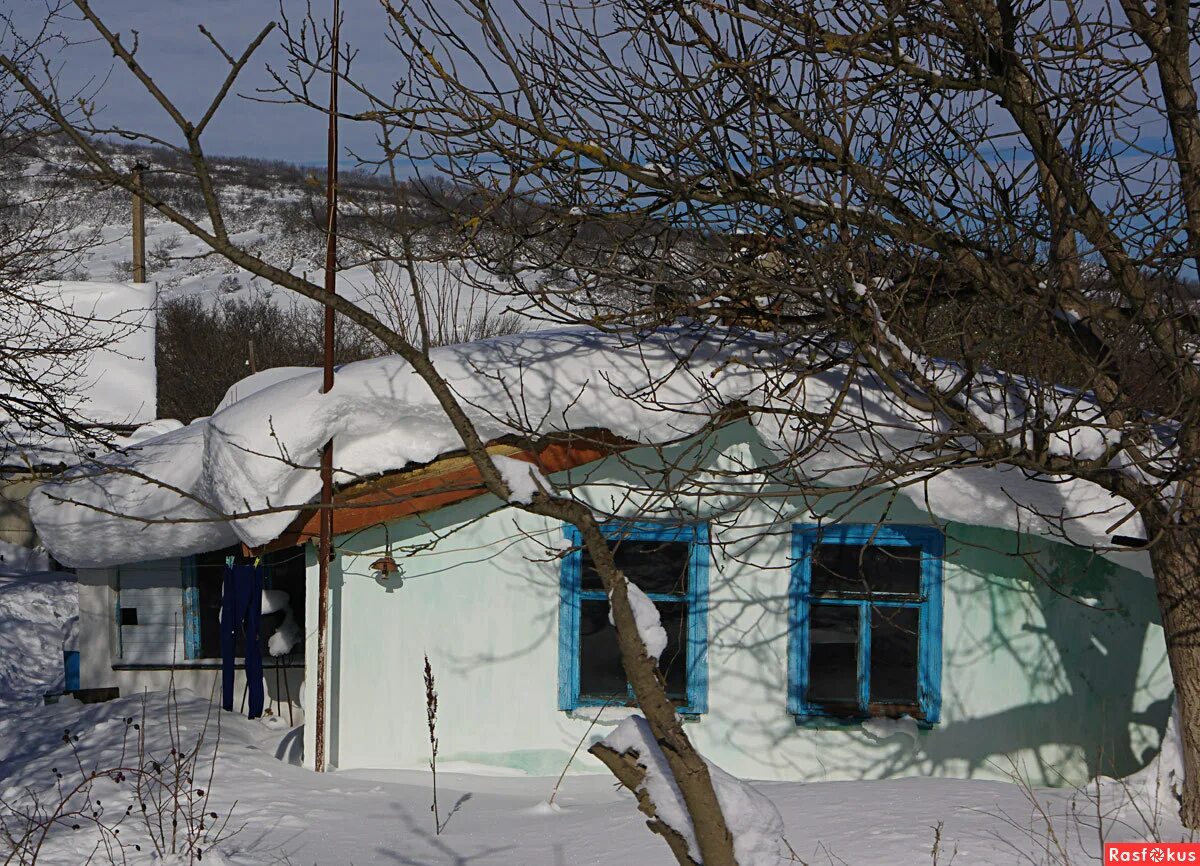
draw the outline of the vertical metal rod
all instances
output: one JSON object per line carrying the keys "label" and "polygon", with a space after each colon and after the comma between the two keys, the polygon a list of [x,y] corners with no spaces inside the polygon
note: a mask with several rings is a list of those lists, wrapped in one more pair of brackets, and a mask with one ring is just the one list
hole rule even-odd
{"label": "vertical metal rod", "polygon": [[132,200],[132,279],[134,283],[146,283],[145,223],[142,173],[144,166],[140,163],[136,163],[132,170],[132,182],[135,189]]}
{"label": "vertical metal rod", "polygon": [[[320,532],[318,550],[319,572],[317,640],[316,722],[314,768],[318,773],[326,770],[328,606],[329,586],[329,566],[332,555],[333,513],[333,455],[332,440],[328,440],[322,449],[320,464],[321,486],[320,513]],[[331,41],[332,45],[328,131],[327,176],[327,228],[324,288],[329,295],[336,294],[337,166],[338,146],[337,105],[339,58],[340,0],[334,0]],[[326,304],[324,321],[324,371],[322,393],[328,393],[334,385],[334,308]]]}

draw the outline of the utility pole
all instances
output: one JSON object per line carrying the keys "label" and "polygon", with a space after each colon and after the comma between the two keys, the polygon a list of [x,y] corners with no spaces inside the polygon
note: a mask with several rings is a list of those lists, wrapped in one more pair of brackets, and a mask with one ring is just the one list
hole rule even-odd
{"label": "utility pole", "polygon": [[[333,444],[331,438],[322,448],[320,462],[321,491],[320,502],[320,531],[318,549],[319,575],[318,598],[316,697],[316,719],[314,769],[319,773],[326,770],[327,684],[329,567],[332,556],[333,512]],[[339,57],[340,0],[334,0],[331,45],[332,49],[328,119],[327,186],[327,228],[324,289],[331,296],[336,294],[337,170],[338,143],[337,104]],[[324,361],[322,393],[328,393],[334,385],[334,309],[327,301],[324,319]]]}
{"label": "utility pole", "polygon": [[142,170],[146,167],[139,162],[134,165],[132,171],[132,181],[134,189],[132,201],[132,279],[134,283],[146,283],[145,221]]}

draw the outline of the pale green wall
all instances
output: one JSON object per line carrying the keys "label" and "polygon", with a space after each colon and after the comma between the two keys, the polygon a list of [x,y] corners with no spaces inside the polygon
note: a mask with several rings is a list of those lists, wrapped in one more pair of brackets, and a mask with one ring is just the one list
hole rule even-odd
{"label": "pale green wall", "polygon": [[[1151,582],[1138,573],[1057,543],[1033,540],[1003,531],[949,523],[944,581],[943,722],[921,735],[917,751],[905,736],[876,743],[858,727],[800,728],[786,711],[786,615],[791,523],[812,521],[814,510],[850,522],[932,523],[903,497],[877,496],[848,513],[825,499],[807,508],[795,501],[727,495],[657,496],[650,490],[629,491],[647,476],[612,458],[573,474],[581,495],[614,512],[698,510],[710,520],[715,539],[710,577],[709,713],[687,728],[705,755],[736,775],[762,779],[850,779],[919,774],[1004,778],[1013,760],[1035,784],[1081,781],[1098,770],[1128,772],[1145,761],[1165,723],[1170,685]],[[428,653],[438,679],[440,759],[515,768],[538,774],[557,774],[589,726],[590,715],[572,718],[557,709],[558,605],[560,526],[483,498],[413,519],[339,539],[331,597],[331,762],[342,767],[419,767],[429,760],[422,678],[423,653]],[[724,431],[707,446],[678,452],[712,470],[707,476],[690,469],[680,474],[719,485],[720,470],[762,459],[747,427]],[[371,578],[368,566],[389,541],[407,576],[404,586],[388,592]],[[582,751],[572,769],[597,771],[600,765]],[[315,622],[315,566],[310,572],[309,622]],[[654,466],[655,454],[634,452],[626,462]],[[1041,579],[1021,555],[1036,547]],[[615,719],[603,719],[588,737],[602,736]]]}

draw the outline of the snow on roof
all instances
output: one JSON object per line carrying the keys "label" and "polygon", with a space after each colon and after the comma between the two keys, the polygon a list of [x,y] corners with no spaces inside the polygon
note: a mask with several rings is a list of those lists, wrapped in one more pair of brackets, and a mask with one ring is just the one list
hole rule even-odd
{"label": "snow on roof", "polygon": [[[242,542],[254,548],[277,538],[319,491],[318,456],[322,443],[333,437],[340,482],[428,462],[464,447],[425,383],[397,356],[344,365],[330,394],[320,394],[321,372],[292,370],[272,383],[267,371],[254,377],[214,414],[83,467],[37,488],[29,502],[42,541],[63,563],[84,567],[186,555]],[[867,477],[878,458],[910,455],[941,426],[936,419],[920,414],[862,373],[848,383],[845,367],[812,373],[781,396],[763,369],[777,370],[784,360],[796,364],[795,347],[780,347],[773,335],[685,327],[618,335],[583,328],[529,333],[434,349],[432,359],[487,442],[509,435],[604,428],[625,439],[646,444],[671,442],[701,431],[718,411],[737,401],[760,407],[825,412],[838,407],[831,436],[813,437],[791,417],[752,410],[749,418],[766,446],[786,455],[803,448],[805,478],[821,484],[855,484]],[[1110,526],[1131,514],[1130,504],[1087,482],[1031,480],[1017,470],[979,467],[898,479],[902,492],[940,519],[1051,534],[1055,526],[1040,515],[1062,515],[1069,538],[1085,544],[1108,544]],[[1095,447],[1095,441],[1068,430],[1060,448]],[[1011,405],[987,407],[998,430],[1011,421]],[[1133,535],[1142,527],[1135,515],[1120,530]]]}
{"label": "snow on roof", "polygon": [[302,367],[275,367],[256,372],[238,381],[228,389],[216,408],[218,412],[239,400],[244,399],[259,391],[276,384],[299,376],[312,373],[314,368]]}
{"label": "snow on roof", "polygon": [[50,297],[57,295],[64,307],[78,317],[81,325],[94,329],[99,335],[112,334],[112,341],[90,352],[77,368],[71,385],[81,398],[76,411],[81,419],[91,423],[109,425],[140,425],[156,419],[157,409],[155,350],[155,290],[152,285],[105,282],[65,281],[45,284],[45,294]]}
{"label": "snow on roof", "polygon": [[[45,405],[49,411],[33,410],[30,417],[0,415],[0,461],[3,465],[28,467],[70,465],[106,449],[107,435],[81,435],[77,425],[106,428],[135,427],[156,419],[157,389],[155,358],[155,291],[151,286],[116,283],[67,281],[43,283],[25,290],[27,319],[7,323],[18,344],[30,353],[21,370],[40,386],[54,389],[57,406],[48,406],[45,395],[27,392],[23,385],[9,380],[0,383],[6,395],[38,406]],[[56,412],[72,421],[69,425],[62,422]]]}

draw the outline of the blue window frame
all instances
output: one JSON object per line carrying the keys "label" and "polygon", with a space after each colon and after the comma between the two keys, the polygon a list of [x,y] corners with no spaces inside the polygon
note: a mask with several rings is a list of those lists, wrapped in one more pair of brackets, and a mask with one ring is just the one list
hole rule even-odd
{"label": "blue window frame", "polygon": [[[707,603],[710,548],[706,525],[669,525],[647,522],[606,523],[602,528],[624,573],[656,604],[669,640],[660,662],[670,695],[684,715],[707,712]],[[577,529],[567,526],[563,532],[574,549],[562,560],[559,629],[559,708],[566,711],[589,706],[630,705],[634,700],[616,652],[615,631],[608,621],[608,599],[582,545]]]}
{"label": "blue window frame", "polygon": [[797,717],[857,719],[908,714],[931,726],[940,719],[943,535],[937,528],[886,524],[837,524],[828,526],[794,525],[792,539],[793,563],[789,594],[789,677],[788,710]]}
{"label": "blue window frame", "polygon": [[195,555],[182,558],[184,630],[185,659],[194,660],[202,657],[201,645],[200,595]]}

